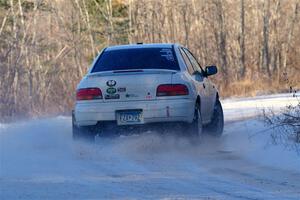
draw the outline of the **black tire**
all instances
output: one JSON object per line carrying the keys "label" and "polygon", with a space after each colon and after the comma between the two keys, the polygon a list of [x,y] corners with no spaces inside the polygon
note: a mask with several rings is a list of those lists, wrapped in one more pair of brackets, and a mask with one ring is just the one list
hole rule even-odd
{"label": "black tire", "polygon": [[202,119],[200,108],[200,107],[197,103],[195,107],[193,122],[187,126],[189,126],[188,130],[189,128],[190,137],[191,135],[193,139],[194,138],[201,139],[202,137],[203,130]]}
{"label": "black tire", "polygon": [[214,136],[219,137],[222,135],[224,127],[224,118],[222,106],[220,101],[218,100],[217,99],[214,108],[213,115],[211,121],[207,126],[206,129],[205,127],[207,133]]}
{"label": "black tire", "polygon": [[72,115],[72,132],[73,140],[76,141],[80,140],[84,141],[93,142],[95,141],[95,136],[97,135],[97,131],[96,126],[79,126],[76,124],[76,120],[73,112]]}

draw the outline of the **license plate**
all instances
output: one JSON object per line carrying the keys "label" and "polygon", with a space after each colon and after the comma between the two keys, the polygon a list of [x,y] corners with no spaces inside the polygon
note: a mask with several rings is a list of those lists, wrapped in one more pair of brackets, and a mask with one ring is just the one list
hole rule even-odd
{"label": "license plate", "polygon": [[142,111],[140,110],[132,110],[128,111],[118,111],[117,114],[117,121],[118,125],[125,125],[138,124],[142,124],[143,122],[143,118]]}

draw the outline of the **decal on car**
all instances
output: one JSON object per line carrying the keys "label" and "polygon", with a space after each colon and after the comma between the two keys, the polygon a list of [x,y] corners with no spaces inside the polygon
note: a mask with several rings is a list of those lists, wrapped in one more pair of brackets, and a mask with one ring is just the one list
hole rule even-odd
{"label": "decal on car", "polygon": [[127,94],[125,95],[127,99],[128,98],[138,97],[138,95],[134,94]]}
{"label": "decal on car", "polygon": [[116,91],[121,92],[126,92],[126,88],[124,87],[120,87],[116,89],[118,90]]}
{"label": "decal on car", "polygon": [[112,87],[116,85],[116,81],[114,80],[110,80],[106,82],[107,86]]}
{"label": "decal on car", "polygon": [[120,97],[120,95],[118,94],[107,94],[109,95],[105,95],[105,99],[119,99]]}
{"label": "decal on car", "polygon": [[171,49],[167,48],[165,49],[160,50],[161,56],[162,57],[163,57],[170,61],[174,61],[174,57]]}
{"label": "decal on car", "polygon": [[115,94],[117,92],[116,88],[110,87],[108,88],[107,88],[106,92],[109,94]]}

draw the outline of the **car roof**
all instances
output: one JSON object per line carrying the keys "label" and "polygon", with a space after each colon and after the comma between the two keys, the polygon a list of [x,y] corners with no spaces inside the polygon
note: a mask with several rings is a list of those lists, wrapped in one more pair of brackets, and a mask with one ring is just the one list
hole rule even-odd
{"label": "car roof", "polygon": [[106,48],[105,51],[116,50],[127,49],[144,48],[172,48],[173,45],[177,45],[178,44],[170,43],[154,43],[150,44],[135,44],[121,45],[111,46]]}

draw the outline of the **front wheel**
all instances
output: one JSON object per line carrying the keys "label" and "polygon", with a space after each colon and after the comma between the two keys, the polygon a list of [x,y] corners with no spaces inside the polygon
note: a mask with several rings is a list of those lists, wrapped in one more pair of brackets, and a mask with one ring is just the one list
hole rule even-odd
{"label": "front wheel", "polygon": [[214,136],[220,137],[222,135],[224,127],[224,118],[222,106],[220,101],[218,100],[217,100],[214,107],[213,114],[211,121],[207,126],[206,129],[207,133]]}

